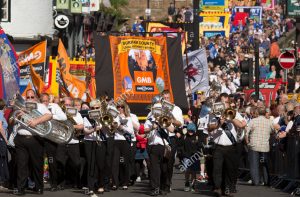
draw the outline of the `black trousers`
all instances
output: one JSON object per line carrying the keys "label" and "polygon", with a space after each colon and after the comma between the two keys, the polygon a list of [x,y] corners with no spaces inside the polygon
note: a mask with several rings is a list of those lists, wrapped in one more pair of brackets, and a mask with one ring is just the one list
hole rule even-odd
{"label": "black trousers", "polygon": [[[113,163],[112,166],[113,185],[118,187],[119,185],[124,186],[128,186],[129,178],[129,167],[130,149],[130,145],[127,141],[123,140],[115,140],[114,143]],[[119,179],[120,176],[120,181]]]}
{"label": "black trousers", "polygon": [[162,145],[150,145],[148,148],[149,152],[150,162],[150,175],[151,185],[152,189],[158,189],[158,188],[162,189],[166,186],[167,176],[168,175],[167,172],[168,160],[164,159],[164,146]]}
{"label": "black trousers", "polygon": [[8,149],[11,155],[11,159],[9,163],[8,163],[10,179],[9,180],[9,188],[16,188],[17,186],[17,168],[16,153],[16,149],[11,147],[8,147]]}
{"label": "black trousers", "polygon": [[173,172],[173,168],[175,161],[175,157],[177,150],[177,140],[175,136],[173,137],[168,138],[170,139],[170,144],[169,144],[171,147],[171,155],[172,155],[170,159],[168,160],[167,171],[167,176],[166,183],[165,187],[167,187],[166,189],[171,187],[172,181]]}
{"label": "black trousers", "polygon": [[237,155],[236,146],[230,145],[232,146],[226,146],[216,145],[213,155],[213,166],[214,164],[213,171],[213,175],[214,185],[216,189],[220,189],[222,186],[222,180],[225,180],[223,190],[226,187],[232,188],[232,187],[234,183],[236,172],[235,174]]}
{"label": "black trousers", "polygon": [[131,180],[135,181],[137,177],[136,171],[135,168],[135,162],[136,148],[137,150],[136,146],[136,142],[132,142],[132,146],[130,148],[130,152],[129,167],[130,172],[129,170],[130,181]]}
{"label": "black trousers", "polygon": [[88,186],[89,190],[93,190],[98,187],[103,187],[104,185],[105,170],[106,156],[106,142],[102,142],[90,141],[86,140],[85,142],[84,140],[85,146],[85,150],[87,162],[87,178]]}
{"label": "black trousers", "polygon": [[57,164],[58,180],[57,184],[63,186],[65,185],[65,173],[67,168],[67,164],[68,160],[71,162],[71,166],[73,170],[73,178],[75,182],[79,185],[80,179],[80,167],[81,163],[80,160],[80,156],[79,143],[75,143],[77,144],[59,144],[57,147],[57,155],[56,160],[57,158]]}
{"label": "black trousers", "polygon": [[45,149],[48,159],[49,171],[50,179],[50,183],[51,187],[57,187],[57,165],[56,156],[57,148],[57,144],[53,142],[46,139],[45,140]]}
{"label": "black trousers", "polygon": [[43,158],[44,150],[44,145],[43,141],[40,137],[34,136],[27,136],[19,135],[19,134],[15,137],[14,141],[16,150],[17,172],[17,186],[18,190],[22,191],[24,190],[26,186],[27,180],[31,173],[29,173],[29,165],[32,172],[33,178],[35,183],[36,189],[43,189],[43,166],[44,162]]}

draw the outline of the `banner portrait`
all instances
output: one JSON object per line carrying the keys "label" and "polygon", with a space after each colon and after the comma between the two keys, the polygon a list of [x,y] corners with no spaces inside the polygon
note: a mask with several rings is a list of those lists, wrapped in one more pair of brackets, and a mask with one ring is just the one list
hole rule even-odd
{"label": "banner portrait", "polygon": [[13,98],[13,97],[16,93],[20,92],[19,87],[19,67],[16,53],[13,46],[12,46],[5,33],[3,29],[0,29],[0,73],[1,77],[0,86],[0,98],[4,98],[7,102],[8,100]]}
{"label": "banner portrait", "polygon": [[32,65],[35,72],[43,79],[45,72],[46,57],[47,41],[43,41],[26,50],[19,53],[18,58],[19,56],[20,76],[20,91],[23,92],[31,79],[30,78],[31,71],[30,70],[30,65]]}
{"label": "banner portrait", "polygon": [[300,5],[299,1],[295,0],[287,0],[287,15],[290,17],[299,17],[300,15]]}
{"label": "banner portrait", "polygon": [[171,100],[173,101],[172,89],[169,76],[169,68],[167,58],[166,37],[152,37],[148,38],[136,37],[126,37],[120,36],[118,37],[110,36],[110,42],[112,54],[113,70],[115,86],[114,89],[114,98],[119,98],[126,91],[130,91],[133,93],[127,97],[127,102],[132,103],[151,103],[153,97],[166,89],[170,90],[171,94]]}
{"label": "banner portrait", "polygon": [[104,36],[94,33],[96,56],[95,55],[96,66],[95,71],[96,75],[95,77],[96,81],[97,97],[105,95],[115,100],[124,99],[129,102],[130,107],[133,112],[139,116],[146,116],[149,112],[148,107],[153,97],[157,95],[161,91],[167,89],[171,91],[174,103],[182,109],[184,113],[187,112],[188,106],[186,94],[183,93],[185,89],[184,75],[182,59],[181,44],[181,39],[178,37],[174,38],[164,37],[151,37],[147,38],[141,37],[118,37]]}
{"label": "banner portrait", "polygon": [[202,48],[195,51],[193,51],[187,54],[187,57],[183,55],[183,61],[185,77],[186,85],[186,90],[192,89],[191,90],[192,93],[198,91],[204,91],[208,90],[209,86],[208,67],[207,59],[206,54],[206,50]]}

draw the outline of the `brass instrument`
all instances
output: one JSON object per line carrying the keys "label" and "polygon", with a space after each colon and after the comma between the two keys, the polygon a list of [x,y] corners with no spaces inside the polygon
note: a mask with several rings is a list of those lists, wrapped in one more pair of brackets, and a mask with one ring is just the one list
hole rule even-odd
{"label": "brass instrument", "polygon": [[235,118],[236,114],[236,110],[233,109],[233,108],[229,108],[225,110],[223,114],[223,116],[226,120],[230,120],[231,121]]}
{"label": "brass instrument", "polygon": [[220,102],[216,102],[218,103],[212,103],[212,113],[217,117],[221,117],[225,110],[225,106],[224,103]]}
{"label": "brass instrument", "polygon": [[118,117],[119,113],[117,109],[112,105],[110,105],[105,101],[107,100],[101,99],[101,103],[100,110],[101,113],[100,122],[101,123],[103,127],[107,127],[112,135],[118,127],[118,123],[113,120],[117,117]]}
{"label": "brass instrument", "polygon": [[[54,120],[48,121],[37,125],[33,128],[28,126],[27,123],[30,120],[35,119],[43,115],[37,110],[37,103],[31,102],[25,102],[25,101],[20,95],[16,95],[16,97],[13,101],[14,104],[12,105],[15,111],[14,110],[13,116],[14,120],[27,130],[31,132],[33,135],[37,135],[59,144],[64,143],[68,143],[72,137],[73,131],[74,130],[73,125],[70,125],[66,122],[62,122]],[[19,119],[18,114],[21,112],[25,113]]]}
{"label": "brass instrument", "polygon": [[96,136],[97,139],[96,141],[97,143],[99,142],[98,138],[99,132],[97,130],[97,126],[100,126],[101,112],[100,110],[90,110],[89,112],[88,110],[89,119],[90,119],[94,120],[96,124],[95,125],[95,130],[97,134],[97,138]]}
{"label": "brass instrument", "polygon": [[170,126],[172,122],[173,115],[172,112],[174,108],[174,104],[171,103],[164,100],[161,102],[161,106],[156,106],[152,107],[151,112],[152,110],[152,114],[157,122],[160,126],[162,128],[166,128]]}

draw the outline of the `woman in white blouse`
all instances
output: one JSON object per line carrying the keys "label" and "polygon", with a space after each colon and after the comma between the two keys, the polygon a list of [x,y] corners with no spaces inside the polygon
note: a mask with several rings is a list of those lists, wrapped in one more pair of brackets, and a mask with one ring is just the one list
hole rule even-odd
{"label": "woman in white blouse", "polygon": [[118,128],[115,132],[114,141],[113,163],[112,167],[113,181],[113,185],[112,189],[115,190],[120,186],[122,186],[123,191],[128,189],[129,176],[129,164],[130,154],[131,136],[134,135],[134,130],[132,120],[130,116],[130,112],[129,107],[125,102],[118,102],[117,107],[118,110],[120,114],[119,115],[120,126]]}
{"label": "woman in white blouse", "polygon": [[[105,173],[104,172],[106,157],[106,135],[101,129],[102,125],[94,120],[84,117],[84,133],[85,135],[84,140],[85,148],[85,152],[87,163],[87,184],[89,190],[88,194],[92,195],[95,191],[102,194],[104,191],[104,177]],[[100,110],[101,102],[97,99],[90,102],[91,110]],[[98,188],[95,188],[95,184],[99,186]]]}

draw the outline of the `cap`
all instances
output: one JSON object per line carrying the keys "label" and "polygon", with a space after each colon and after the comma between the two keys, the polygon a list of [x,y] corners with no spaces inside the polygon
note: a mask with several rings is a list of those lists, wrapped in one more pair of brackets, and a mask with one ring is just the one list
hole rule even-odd
{"label": "cap", "polygon": [[194,131],[196,131],[196,127],[194,123],[189,123],[187,126],[187,130],[190,131],[196,132]]}

